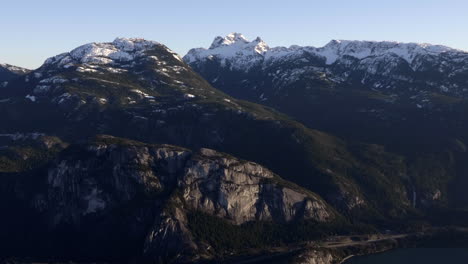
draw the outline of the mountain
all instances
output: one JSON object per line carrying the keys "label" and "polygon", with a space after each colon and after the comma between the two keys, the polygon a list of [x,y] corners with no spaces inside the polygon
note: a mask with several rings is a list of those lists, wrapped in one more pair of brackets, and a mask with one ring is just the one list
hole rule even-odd
{"label": "mountain", "polygon": [[[348,211],[362,203],[362,198],[356,195],[356,188],[354,183],[342,184],[339,179],[347,167],[360,171],[360,159],[354,160],[349,152],[354,151],[338,138],[309,129],[270,109],[234,99],[213,88],[194,72],[174,53],[159,43],[136,39],[118,39],[111,43],[95,43],[82,46],[70,52],[48,59],[43,66],[9,85],[3,91],[0,106],[5,114],[0,121],[8,126],[0,127],[0,132],[5,134],[28,133],[44,133],[59,137],[66,141],[86,140],[98,134],[107,134],[154,143],[166,143],[196,149],[202,147],[208,147],[263,164],[285,178],[329,196],[329,200]],[[343,172],[333,172],[329,166],[343,168]],[[342,161],[334,159],[334,155],[347,155]],[[406,197],[402,196],[401,205],[407,207]],[[372,152],[374,148],[366,148],[365,152]]]}
{"label": "mountain", "polygon": [[[268,107],[236,99],[213,87],[172,51],[160,43],[141,39],[120,38],[108,43],[90,43],[49,59],[39,68],[9,82],[0,92],[0,172],[0,210],[11,213],[0,220],[0,243],[7,256],[33,257],[42,260],[54,255],[58,260],[97,261],[142,259],[152,261],[183,262],[215,260],[281,245],[296,245],[335,234],[351,235],[390,229],[397,231],[414,230],[420,226],[432,223],[432,217],[443,212],[450,216],[457,202],[463,204],[454,189],[461,191],[468,184],[453,171],[465,169],[458,160],[465,157],[464,143],[456,140],[448,152],[422,156],[415,160],[408,160],[406,156],[386,150],[383,146],[346,140],[308,127]],[[226,39],[218,39],[213,47],[250,44],[238,34]]]}
{"label": "mountain", "polygon": [[437,45],[410,43],[362,41],[333,40],[322,48],[293,46],[288,48],[282,47],[271,48],[259,37],[250,42],[240,33],[232,33],[224,38],[216,37],[209,49],[200,48],[190,50],[183,60],[196,68],[212,63],[233,71],[247,72],[261,70],[269,73],[274,81],[273,85],[276,90],[281,89],[281,85],[297,82],[299,78],[311,74],[317,77],[321,75],[323,79],[335,84],[347,83],[360,85],[366,88],[398,96],[400,92],[405,92],[410,89],[415,94],[426,92],[437,92],[445,95],[467,98],[466,79],[468,72],[468,52]]}
{"label": "mountain", "polygon": [[[457,181],[466,182],[464,162],[468,128],[466,114],[468,104],[466,94],[468,83],[468,52],[437,45],[409,43],[361,41],[332,41],[322,48],[296,46],[271,48],[259,38],[249,41],[239,33],[233,33],[224,38],[218,36],[209,49],[200,48],[190,50],[184,60],[215,87],[234,97],[266,105],[289,115],[309,127],[330,133],[351,142],[366,142],[385,146],[386,150],[402,156],[410,163],[419,164],[421,156],[442,165],[445,178],[458,178]],[[460,200],[467,201],[456,187],[453,191]],[[446,154],[452,158],[446,159],[439,156]]]}
{"label": "mountain", "polygon": [[6,83],[5,82],[25,74],[29,72],[30,70],[7,64],[0,64],[0,85],[5,87]]}
{"label": "mountain", "polygon": [[[212,219],[226,219],[237,225],[252,221],[274,221],[280,223],[294,219],[301,219],[312,224],[335,222],[339,217],[336,212],[318,196],[298,186],[286,182],[267,169],[257,164],[237,159],[226,154],[207,149],[201,149],[195,152],[183,148],[167,145],[154,145],[108,136],[99,136],[87,143],[70,145],[57,138],[36,134],[2,139],[12,141],[13,145],[3,150],[1,169],[2,180],[1,209],[10,212],[2,219],[1,234],[2,253],[47,259],[53,256],[59,259],[74,257],[84,260],[97,260],[128,259],[136,256],[181,261],[192,261],[198,259],[201,253],[209,257],[226,245],[213,244],[222,234],[213,232],[204,245],[197,244],[195,239],[199,226],[195,226],[197,217]],[[40,157],[39,152],[48,154]],[[16,185],[13,189],[6,187]]]}
{"label": "mountain", "polygon": [[[428,146],[445,144],[443,134],[447,135],[457,131],[452,137],[465,139],[465,115],[468,81],[468,53],[442,46],[410,43],[358,41],[332,41],[322,48],[291,46],[290,48],[280,47],[271,48],[259,38],[249,42],[240,33],[233,33],[224,38],[217,37],[209,49],[198,48],[189,51],[183,59],[215,87],[233,96],[273,107],[292,116],[311,127],[327,131],[342,137],[360,141],[376,143],[404,148],[407,142]],[[402,138],[409,139],[401,143]],[[392,134],[388,133],[389,129],[393,130]]]}

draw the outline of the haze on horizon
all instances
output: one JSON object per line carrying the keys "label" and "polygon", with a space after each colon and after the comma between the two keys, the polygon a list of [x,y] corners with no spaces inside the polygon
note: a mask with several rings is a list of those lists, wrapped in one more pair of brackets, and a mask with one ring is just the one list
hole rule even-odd
{"label": "haze on horizon", "polygon": [[319,47],[324,45],[332,39],[391,41],[439,44],[468,51],[468,35],[466,34],[468,2],[459,0],[436,1],[432,0],[420,1],[389,0],[377,1],[362,0],[350,1],[339,0],[331,2],[298,0],[294,1],[252,1],[240,0],[221,3],[213,0],[197,1],[184,1],[180,0],[166,1],[135,0],[131,2],[119,0],[105,0],[97,1],[83,0],[71,7],[69,2],[54,0],[34,1],[33,0],[2,2],[2,14],[0,21],[2,28],[2,41],[0,45],[0,63],[6,63],[33,69],[39,67],[46,58],[65,52],[89,42],[108,42],[117,37],[138,37],[159,41],[183,56],[191,48],[209,46],[214,37],[235,32],[240,32],[250,39],[260,36],[271,46],[309,45]]}

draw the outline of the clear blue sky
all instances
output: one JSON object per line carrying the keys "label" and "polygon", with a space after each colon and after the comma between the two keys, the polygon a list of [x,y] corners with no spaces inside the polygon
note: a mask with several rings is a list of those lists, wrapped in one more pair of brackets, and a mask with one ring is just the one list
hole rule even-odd
{"label": "clear blue sky", "polygon": [[11,0],[0,3],[0,63],[8,63],[31,68],[39,67],[46,58],[72,49],[82,44],[90,42],[112,41],[116,37],[141,37],[161,42],[177,52],[183,55],[192,47],[207,47],[214,37],[232,32],[240,32],[252,39],[259,35],[271,46],[288,46],[292,44],[322,46],[332,39],[369,40],[392,40],[406,42],[424,42],[436,44],[442,44],[456,48],[468,50],[468,0],[462,0],[333,0],[285,0],[281,1],[247,0],[185,0],[132,0],[81,0],[77,1],[57,0]]}

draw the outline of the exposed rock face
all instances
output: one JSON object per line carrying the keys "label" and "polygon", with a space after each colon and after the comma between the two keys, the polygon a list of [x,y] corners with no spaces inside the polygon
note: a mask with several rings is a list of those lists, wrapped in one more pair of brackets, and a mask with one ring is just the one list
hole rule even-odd
{"label": "exposed rock face", "polygon": [[156,258],[169,260],[173,260],[177,262],[189,262],[198,258],[203,248],[202,246],[198,246],[194,241],[190,231],[187,225],[187,219],[185,211],[177,207],[170,212],[164,211],[156,218],[154,225],[149,232],[145,242],[144,253],[151,258]]}
{"label": "exposed rock face", "polygon": [[301,254],[297,257],[293,263],[300,264],[335,264],[340,263],[340,258],[335,257],[333,254],[328,251],[320,250],[309,250],[302,254]]}
{"label": "exposed rock face", "polygon": [[207,149],[201,149],[197,155],[192,155],[190,151],[171,147],[125,146],[97,144],[87,147],[82,159],[76,159],[76,155],[62,157],[48,171],[48,194],[50,208],[57,212],[58,221],[65,215],[76,220],[81,216],[105,210],[136,198],[139,193],[157,193],[171,191],[176,181],[188,209],[199,210],[231,220],[237,224],[255,220],[289,221],[296,218],[313,219],[324,223],[334,217],[328,209],[326,204],[316,196],[303,190],[293,189],[281,186],[277,176],[267,169],[253,162],[241,161],[232,157]]}
{"label": "exposed rock face", "polygon": [[236,160],[208,149],[202,149],[198,155],[190,161],[184,176],[179,182],[185,200],[189,206],[205,212],[232,220],[235,224],[241,224],[248,221],[259,220],[289,221],[296,218],[312,219],[322,222],[326,222],[332,218],[332,213],[327,210],[324,202],[310,194],[280,186],[276,181],[276,176],[270,171],[255,163]]}
{"label": "exposed rock face", "polygon": [[182,171],[186,160],[191,152],[171,147],[123,146],[98,144],[87,147],[81,157],[77,159],[76,154],[72,153],[56,161],[55,165],[48,170],[48,193],[50,209],[56,212],[55,217],[55,223],[65,217],[76,221],[82,216],[110,209],[132,200],[142,193],[148,194],[161,192],[171,187],[175,180],[176,174]]}

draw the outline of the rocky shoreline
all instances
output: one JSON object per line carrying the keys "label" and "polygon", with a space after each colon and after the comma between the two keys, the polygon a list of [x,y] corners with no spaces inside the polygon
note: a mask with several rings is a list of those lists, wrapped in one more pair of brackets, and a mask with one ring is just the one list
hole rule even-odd
{"label": "rocky shoreline", "polygon": [[343,263],[350,258],[355,256],[359,256],[372,254],[379,253],[397,248],[399,247],[399,245],[404,238],[400,238],[398,239],[391,239],[357,245],[353,245],[334,248],[322,248],[308,249],[294,258],[292,263],[303,264],[339,264]]}

